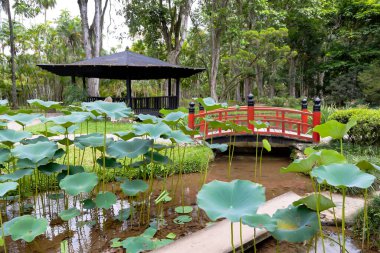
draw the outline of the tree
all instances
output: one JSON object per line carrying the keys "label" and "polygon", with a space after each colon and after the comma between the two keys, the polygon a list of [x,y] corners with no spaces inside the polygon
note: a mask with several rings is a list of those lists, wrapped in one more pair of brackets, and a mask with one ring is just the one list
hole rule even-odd
{"label": "tree", "polygon": [[54,8],[57,2],[56,0],[36,0],[39,6],[43,8],[44,10],[44,14],[45,24],[47,21],[47,10],[50,9]]}

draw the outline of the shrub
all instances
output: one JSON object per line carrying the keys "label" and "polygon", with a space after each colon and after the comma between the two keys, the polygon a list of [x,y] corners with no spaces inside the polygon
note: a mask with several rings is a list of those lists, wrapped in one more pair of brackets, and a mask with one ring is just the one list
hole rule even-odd
{"label": "shrub", "polygon": [[[370,239],[369,243],[370,243],[369,247],[371,248],[375,248],[380,249],[380,196],[377,196],[369,203],[368,208],[368,227]],[[363,209],[356,217],[354,227],[354,231],[356,236],[360,238],[361,238],[363,231],[362,232],[363,226]]]}
{"label": "shrub", "polygon": [[357,125],[352,128],[349,132],[349,140],[355,143],[365,145],[369,145],[380,144],[380,110],[370,109],[350,109],[346,110],[338,110],[329,116],[329,120],[336,120],[342,123],[347,123],[350,119],[354,119],[357,121]]}

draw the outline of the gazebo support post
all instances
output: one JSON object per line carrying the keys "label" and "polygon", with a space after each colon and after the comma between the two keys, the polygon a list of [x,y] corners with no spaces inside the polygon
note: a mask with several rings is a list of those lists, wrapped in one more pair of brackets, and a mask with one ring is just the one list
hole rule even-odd
{"label": "gazebo support post", "polygon": [[132,107],[132,95],[131,90],[132,92],[131,85],[131,79],[127,79],[126,82],[127,93],[126,96],[127,103],[126,103],[128,107]]}
{"label": "gazebo support post", "polygon": [[86,78],[84,77],[82,77],[82,82],[83,92],[86,92]]}
{"label": "gazebo support post", "polygon": [[179,102],[180,90],[180,78],[176,78],[176,108],[180,107],[179,106]]}
{"label": "gazebo support post", "polygon": [[71,76],[71,81],[73,85],[77,82],[76,81],[75,76]]}
{"label": "gazebo support post", "polygon": [[172,91],[171,86],[171,78],[168,78],[168,94],[167,94],[170,98],[171,94],[171,89]]}

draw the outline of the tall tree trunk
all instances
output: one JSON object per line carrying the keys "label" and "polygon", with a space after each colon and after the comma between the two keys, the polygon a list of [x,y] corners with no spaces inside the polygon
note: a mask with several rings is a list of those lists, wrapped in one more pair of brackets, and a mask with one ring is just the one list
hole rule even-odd
{"label": "tall tree trunk", "polygon": [[235,93],[235,98],[237,102],[242,102],[241,93],[241,85],[239,81],[237,85],[236,84]]}
{"label": "tall tree trunk", "polygon": [[263,73],[261,68],[256,64],[255,63],[256,79],[256,83],[258,91],[258,95],[259,97],[264,96],[263,83]]}
{"label": "tall tree trunk", "polygon": [[296,61],[295,57],[291,57],[289,60],[289,69],[288,73],[289,83],[289,96],[292,97],[296,97],[296,90],[295,86],[296,76]]}
{"label": "tall tree trunk", "polygon": [[9,39],[11,50],[11,64],[12,92],[11,91],[12,97],[12,106],[13,108],[17,108],[17,90],[16,85],[15,56],[16,56],[15,45],[14,37],[13,24],[10,7],[10,3],[9,0],[3,0],[2,2],[8,16],[8,22],[10,34]]}
{"label": "tall tree trunk", "polygon": [[243,95],[244,93],[244,98],[246,101],[248,96],[252,91],[251,92],[252,87],[251,89],[252,83],[252,79],[249,77],[248,77],[244,79],[244,90]]}

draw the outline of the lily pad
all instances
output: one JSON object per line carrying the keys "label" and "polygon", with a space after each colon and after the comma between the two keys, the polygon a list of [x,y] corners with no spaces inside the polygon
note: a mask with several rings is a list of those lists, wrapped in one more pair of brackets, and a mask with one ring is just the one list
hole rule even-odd
{"label": "lily pad", "polygon": [[125,103],[123,102],[118,102],[116,103],[114,102],[96,101],[94,102],[84,102],[82,103],[82,107],[94,114],[96,116],[101,115],[105,116],[105,115],[114,119],[118,119],[126,117],[129,117],[133,115],[131,108],[127,107]]}
{"label": "lily pad", "polygon": [[[108,168],[121,168],[122,166],[122,164],[115,159],[117,158],[109,157],[105,157],[105,167]],[[96,160],[96,161],[98,165],[102,167],[103,165],[103,157],[101,157]]]}
{"label": "lily pad", "polygon": [[343,124],[335,120],[330,120],[325,123],[314,127],[313,131],[319,133],[320,136],[324,138],[325,137],[331,137],[334,139],[342,139],[348,132],[351,128],[357,124],[357,122],[353,120],[350,120],[347,124]]}
{"label": "lily pad", "polygon": [[27,175],[31,175],[32,174],[34,170],[32,169],[20,169],[10,174],[5,174],[0,176],[0,181],[3,182],[8,180],[15,181],[16,181],[22,178]]}
{"label": "lily pad", "polygon": [[328,198],[319,193],[317,194],[315,193],[300,199],[294,202],[293,203],[294,206],[303,205],[304,205],[310,209],[316,211],[317,211],[317,203],[319,203],[318,210],[319,208],[319,212],[330,209],[330,208],[335,207],[335,204]]}
{"label": "lily pad", "polygon": [[40,161],[44,159],[51,159],[54,155],[58,148],[57,144],[52,142],[38,142],[40,143],[25,145],[21,145],[17,146],[11,151],[14,156],[21,159],[28,159],[34,163],[38,163]]}
{"label": "lily pad", "polygon": [[175,212],[181,214],[187,214],[192,212],[193,211],[193,207],[189,206],[179,206],[175,208]]}
{"label": "lily pad", "polygon": [[55,109],[61,108],[60,102],[50,101],[45,101],[38,99],[31,99],[26,101],[32,105],[36,106],[44,110]]}
{"label": "lily pad", "polygon": [[197,98],[196,101],[200,103],[204,108],[207,111],[218,109],[223,107],[223,105],[218,103],[216,103],[214,99],[210,97],[206,97],[208,98]]}
{"label": "lily pad", "polygon": [[31,132],[17,131],[10,129],[2,129],[4,130],[0,130],[0,142],[10,147],[10,146],[27,138],[33,137],[32,136]]}
{"label": "lily pad", "polygon": [[331,186],[340,187],[356,187],[364,189],[370,187],[376,178],[372,175],[362,171],[356,166],[352,164],[331,164],[327,165],[321,166],[312,170],[311,175],[317,179],[319,183],[325,182]]}
{"label": "lily pad", "polygon": [[162,121],[163,120],[153,115],[147,114],[140,114],[136,116],[138,119],[145,123],[149,123],[150,124],[155,123],[153,124],[158,123]]}
{"label": "lily pad", "polygon": [[2,197],[8,192],[14,190],[16,190],[18,186],[18,183],[16,182],[7,182],[3,183],[0,183],[0,197]]}
{"label": "lily pad", "polygon": [[[80,173],[85,172],[85,170],[83,166],[74,166],[70,165],[69,168],[69,175],[74,175]],[[62,170],[62,172],[61,172],[57,175],[57,179],[58,183],[67,176],[68,176],[67,170],[67,166],[66,165],[66,169]]]}
{"label": "lily pad", "polygon": [[126,157],[131,158],[136,158],[139,156],[147,153],[149,149],[153,144],[153,140],[137,139],[133,139],[135,140],[127,141],[119,141],[111,143],[107,148],[107,154],[118,159]]}
{"label": "lily pad", "polygon": [[261,228],[259,229],[265,228],[267,231],[272,232],[276,229],[277,225],[277,221],[268,215],[266,214],[255,214],[251,215],[242,217],[242,223],[255,228]]}
{"label": "lily pad", "polygon": [[113,134],[117,136],[123,140],[126,141],[131,139],[135,137],[136,137],[135,133],[128,131],[129,132],[125,131],[120,131],[113,133]]}
{"label": "lily pad", "polygon": [[23,126],[29,125],[30,124],[35,120],[44,118],[42,114],[35,114],[17,113],[19,114],[11,115],[1,115],[1,119],[3,119],[7,120],[11,122],[15,122]]}
{"label": "lily pad", "polygon": [[181,215],[179,216],[172,221],[176,224],[184,224],[189,222],[192,221],[192,217],[191,217],[187,215]]}
{"label": "lily pad", "polygon": [[109,209],[112,205],[116,203],[117,199],[116,195],[114,193],[108,192],[99,192],[97,196],[96,197],[95,202],[97,207],[100,208]]}
{"label": "lily pad", "polygon": [[6,148],[0,148],[0,164],[3,164],[9,160],[11,156],[10,154],[11,154],[10,150]]}
{"label": "lily pad", "polygon": [[170,125],[174,125],[178,123],[180,120],[184,119],[187,115],[187,114],[180,111],[176,112],[172,112],[168,114],[164,117],[163,121]]}
{"label": "lily pad", "polygon": [[130,208],[127,208],[119,210],[119,212],[117,216],[115,218],[116,220],[123,221],[127,220],[130,216],[131,214],[131,210]]}
{"label": "lily pad", "polygon": [[79,210],[76,208],[69,208],[69,209],[61,211],[58,215],[62,220],[67,221],[71,219],[80,215],[80,210]]}
{"label": "lily pad", "polygon": [[164,123],[162,122],[161,122],[157,124],[139,124],[134,126],[133,130],[135,134],[140,136],[147,135],[151,138],[153,139],[157,139],[163,137],[165,137],[172,131],[170,127]]}
{"label": "lily pad", "polygon": [[9,227],[9,233],[14,241],[21,239],[25,240],[26,242],[30,242],[34,240],[38,235],[44,234],[46,230],[48,225],[48,221],[44,218],[41,218],[37,219],[31,216],[22,216]]}
{"label": "lily pad", "polygon": [[55,173],[59,173],[66,168],[68,167],[66,166],[61,164],[55,163],[49,163],[45,165],[43,165],[38,167],[38,170],[42,173],[49,176]]}
{"label": "lily pad", "polygon": [[48,122],[52,122],[57,125],[59,125],[65,128],[68,128],[76,124],[81,123],[88,119],[89,116],[84,114],[71,114],[69,115],[64,115],[48,118],[45,120]]}
{"label": "lily pad", "polygon": [[245,180],[234,180],[230,182],[224,182],[215,180],[204,185],[197,195],[197,201],[199,208],[203,209],[210,219],[214,221],[219,218],[226,218],[233,222],[237,222],[244,216],[255,214],[260,205],[262,205],[265,201],[265,189],[262,185]]}
{"label": "lily pad", "polygon": [[49,142],[49,139],[47,137],[43,136],[38,136],[38,137],[30,139],[25,139],[19,142],[24,145],[33,144],[40,142]]}
{"label": "lily pad", "polygon": [[81,193],[87,193],[91,192],[98,182],[98,178],[96,174],[92,173],[83,172],[73,175],[71,175],[67,176],[61,180],[59,184],[60,188],[66,191],[69,195],[74,196],[75,196]]}
{"label": "lily pad", "polygon": [[175,239],[176,238],[176,234],[175,234],[171,232],[172,233],[167,234],[166,238],[171,239]]}
{"label": "lily pad", "polygon": [[270,152],[271,150],[271,146],[268,140],[267,139],[263,139],[262,142],[263,147],[266,151]]}
{"label": "lily pad", "polygon": [[287,208],[277,210],[273,217],[275,219],[277,219],[277,228],[270,233],[276,240],[283,241],[294,242],[292,243],[302,242],[311,238],[318,232],[318,221],[316,212],[313,211],[302,205],[296,207],[291,205]]}
{"label": "lily pad", "polygon": [[139,179],[130,181],[131,180],[126,179],[123,184],[120,185],[121,189],[122,189],[123,193],[129,196],[135,196],[140,192],[145,192],[148,188],[148,184],[144,181]]}
{"label": "lily pad", "polygon": [[[83,135],[74,138],[74,144],[80,148],[85,147],[103,147],[104,145],[104,136],[103,134],[95,133],[91,133],[93,134]],[[106,146],[107,146],[113,141],[111,138],[107,138],[106,141]]]}
{"label": "lily pad", "polygon": [[157,152],[153,152],[153,154],[150,150],[148,153],[144,154],[145,159],[149,162],[151,162],[161,164],[171,164],[172,162],[172,160],[167,156],[161,154]]}
{"label": "lily pad", "polygon": [[112,245],[111,243],[110,247],[115,248],[121,247],[122,245],[122,241],[121,243],[120,238],[115,238],[111,240]]}
{"label": "lily pad", "polygon": [[174,143],[183,144],[187,143],[191,143],[195,142],[191,139],[191,137],[185,134],[180,130],[176,130],[171,132],[166,136]]}
{"label": "lily pad", "polygon": [[92,209],[96,207],[96,203],[91,199],[86,199],[82,201],[83,205],[83,208],[86,209]]}
{"label": "lily pad", "polygon": [[122,241],[122,247],[126,249],[128,253],[139,253],[148,250],[153,250],[155,247],[155,245],[151,239],[143,236],[139,236],[135,237],[129,237],[126,239]]}

